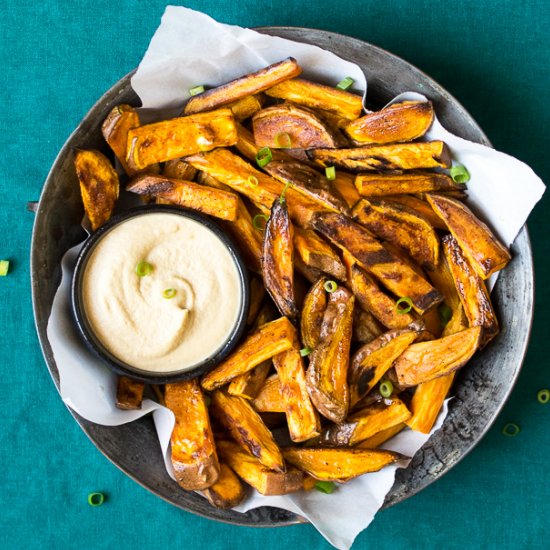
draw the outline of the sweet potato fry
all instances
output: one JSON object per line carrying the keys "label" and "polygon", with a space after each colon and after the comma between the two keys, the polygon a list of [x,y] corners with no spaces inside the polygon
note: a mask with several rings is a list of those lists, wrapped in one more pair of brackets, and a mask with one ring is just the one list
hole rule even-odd
{"label": "sweet potato fry", "polygon": [[454,182],[448,175],[435,172],[410,172],[402,174],[381,174],[377,173],[367,174],[358,174],[355,179],[355,186],[359,194],[364,197],[376,197],[390,195],[394,195],[418,193],[423,193],[433,191],[451,191],[456,189],[460,190],[465,189],[463,185]]}
{"label": "sweet potato fry", "polygon": [[427,270],[433,270],[439,261],[439,241],[435,231],[426,219],[418,215],[404,206],[378,199],[371,198],[370,200],[363,199],[356,204],[352,212],[353,218],[382,240],[390,242],[405,252]]}
{"label": "sweet potato fry", "polygon": [[117,376],[116,408],[127,410],[134,410],[141,409],[144,389],[144,383],[137,381],[125,376]]}
{"label": "sweet potato fry", "polygon": [[220,463],[220,471],[218,479],[213,485],[203,491],[202,493],[212,505],[218,508],[225,509],[232,508],[240,503],[247,494],[240,480],[230,467],[224,463]]}
{"label": "sweet potato fry", "polygon": [[361,96],[352,93],[299,78],[293,78],[272,87],[266,91],[266,95],[288,101],[311,108],[320,109],[347,120],[355,120],[360,116],[363,107]]}
{"label": "sweet potato fry", "polygon": [[435,340],[412,344],[394,363],[395,371],[400,388],[414,386],[451,373],[465,365],[479,347],[482,327],[476,326],[455,334]]}
{"label": "sweet potato fry", "polygon": [[247,319],[247,324],[252,325],[255,321],[262,306],[265,295],[265,288],[262,281],[256,277],[250,277],[250,298],[249,309]]}
{"label": "sweet potato fry", "polygon": [[332,448],[315,447],[309,448],[288,447],[283,449],[284,458],[291,464],[318,480],[344,482],[363,474],[378,471],[384,467],[395,462],[403,457],[397,453],[391,451],[379,450]]}
{"label": "sweet potato fry", "polygon": [[352,208],[361,197],[358,192],[355,186],[355,175],[349,173],[342,170],[337,170],[335,174],[335,178],[332,183],[340,195],[342,196],[349,208]]}
{"label": "sweet potato fry", "polygon": [[422,328],[419,324],[413,325],[408,329],[394,329],[383,334],[376,339],[357,350],[352,358],[348,375],[350,394],[350,402],[351,408],[373,389],[387,371],[391,368],[393,363],[417,338]]}
{"label": "sweet potato fry", "polygon": [[337,213],[325,212],[314,214],[311,222],[313,227],[337,246],[348,251],[357,261],[360,265],[371,273],[392,292],[400,297],[409,297],[418,313],[422,313],[443,299],[442,295],[408,265],[378,241],[365,229],[345,216]]}
{"label": "sweet potato fry", "polygon": [[248,401],[243,398],[229,395],[221,390],[217,390],[211,394],[212,400],[210,410],[212,414],[229,432],[241,447],[247,450],[269,469],[281,472],[285,470],[284,462],[279,448],[275,442],[271,433],[258,414],[252,407]]}
{"label": "sweet potato fry", "polygon": [[347,149],[313,149],[308,151],[308,156],[322,166],[336,165],[352,171],[364,171],[378,170],[382,171],[419,169],[440,167],[447,168],[451,166],[451,156],[448,148],[443,141],[432,141],[430,142],[420,142],[385,145],[377,145]]}
{"label": "sweet potato fry", "polygon": [[171,447],[172,463],[176,480],[185,490],[203,490],[215,483],[219,475],[219,464],[212,432],[206,403],[197,379],[165,385],[165,404],[175,415],[175,426],[171,436]]}
{"label": "sweet potato fry", "polygon": [[427,202],[412,195],[404,194],[397,195],[391,195],[387,196],[387,200],[393,203],[398,203],[414,211],[419,215],[425,218],[429,222],[431,226],[437,229],[447,230],[446,226],[439,216],[435,213],[431,207]]}
{"label": "sweet potato fry", "polygon": [[323,148],[335,148],[344,145],[343,137],[317,116],[312,110],[288,103],[284,103],[265,108],[255,114],[252,119],[255,144],[261,147],[306,149]]}
{"label": "sweet potato fry", "polygon": [[395,103],[379,111],[370,113],[346,125],[345,130],[349,137],[358,143],[371,144],[382,144],[411,141],[425,134],[433,122],[434,112],[431,102],[413,101],[404,101],[399,103]]}
{"label": "sweet potato fry", "polygon": [[316,348],[320,341],[321,337],[321,327],[323,322],[323,318],[327,304],[326,292],[324,286],[327,279],[323,277],[318,280],[311,288],[305,298],[301,318],[301,335],[303,343],[312,350]]}
{"label": "sweet potato fry", "polygon": [[355,448],[364,449],[375,449],[396,435],[400,432],[406,427],[406,423],[399,423],[395,425],[380,431],[368,438],[357,444]]}
{"label": "sweet potato fry", "polygon": [[505,267],[511,258],[509,251],[498,241],[487,225],[479,220],[464,204],[457,200],[447,196],[428,194],[427,199],[434,210],[444,221],[472,266],[482,279],[487,279],[494,273]]}
{"label": "sweet potato fry", "polygon": [[296,332],[294,327],[286,317],[282,317],[274,321],[265,324],[249,335],[233,353],[217,367],[202,378],[202,385],[207,391],[211,391],[228,383],[234,378],[250,370],[256,366],[278,354],[292,348]]}
{"label": "sweet potato fry", "polygon": [[227,463],[237,474],[242,479],[260,493],[264,495],[279,495],[291,493],[302,489],[303,485],[304,476],[303,472],[295,468],[290,468],[285,472],[277,472],[269,469],[262,465],[260,461],[242,449],[232,441],[221,440],[217,442],[220,455],[223,461]]}
{"label": "sweet potato fry", "polygon": [[381,431],[406,421],[411,417],[411,413],[403,402],[396,397],[389,400],[382,400],[349,416],[345,422],[341,424],[331,426],[324,430],[321,436],[321,444],[324,445],[340,447],[347,446],[352,446],[372,436]]}
{"label": "sweet potato fry", "polygon": [[223,191],[188,181],[175,179],[164,176],[143,174],[133,178],[126,189],[137,194],[155,196],[170,204],[174,204],[188,208],[225,220],[233,221],[237,219],[238,213],[238,196],[232,192]]}
{"label": "sweet potato fry", "polygon": [[282,392],[281,384],[278,373],[268,377],[258,394],[253,400],[252,403],[254,407],[258,412],[265,413],[286,413],[286,408],[285,399]]}
{"label": "sweet potato fry", "polygon": [[282,199],[276,199],[273,204],[270,217],[265,227],[261,262],[263,279],[266,289],[282,314],[293,320],[298,317],[299,311],[297,306],[294,285],[294,250],[293,239],[294,229],[289,217],[286,201]]}
{"label": "sweet potato fry", "polygon": [[102,125],[102,133],[104,138],[115,154],[125,172],[129,175],[133,175],[134,171],[126,164],[127,140],[129,130],[140,126],[140,120],[137,111],[132,107],[126,104],[122,104],[114,107],[110,112]]}
{"label": "sweet potato fry", "polygon": [[168,161],[164,164],[162,174],[167,177],[180,180],[193,181],[197,173],[197,170],[182,159],[176,159]]}
{"label": "sweet potato fry", "polygon": [[383,333],[383,328],[371,313],[361,308],[355,308],[353,326],[352,342],[358,343],[363,345],[372,341]]}
{"label": "sweet potato fry", "polygon": [[262,109],[264,98],[262,94],[255,94],[246,96],[232,103],[226,105],[227,108],[231,109],[236,120],[240,122],[249,118]]}
{"label": "sweet potato fry", "polygon": [[447,235],[442,240],[443,250],[453,277],[455,286],[470,326],[481,326],[482,332],[480,347],[484,346],[499,333],[499,325],[484,281],[475,271],[466,258],[456,239],[451,235]]}
{"label": "sweet potato fry", "polygon": [[126,159],[127,164],[134,170],[140,170],[154,163],[167,161],[222,147],[234,145],[237,140],[237,133],[232,112],[228,108],[202,114],[181,117],[129,129]]}
{"label": "sweet potato fry", "polygon": [[294,58],[290,57],[286,59],[268,66],[258,71],[245,75],[234,80],[198,95],[191,97],[186,105],[184,112],[190,114],[208,111],[216,108],[236,101],[246,96],[256,94],[274,86],[279,83],[297,76],[303,71]]}
{"label": "sweet potato fry", "polygon": [[347,376],[353,320],[354,297],[347,289],[340,287],[329,295],[329,303],[326,309],[321,330],[321,341],[310,355],[309,367],[307,371],[307,386],[312,401],[319,413],[331,420],[338,423],[343,421],[347,415],[349,404],[349,390],[347,382]]}
{"label": "sweet potato fry", "polygon": [[93,150],[77,150],[75,156],[75,167],[85,211],[94,232],[110,219],[117,199],[119,195],[119,179],[117,174],[109,161],[101,152]]}

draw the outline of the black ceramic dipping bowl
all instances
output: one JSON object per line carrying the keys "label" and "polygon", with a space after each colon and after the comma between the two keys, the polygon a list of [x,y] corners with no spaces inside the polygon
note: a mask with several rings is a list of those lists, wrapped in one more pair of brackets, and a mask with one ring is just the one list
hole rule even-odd
{"label": "black ceramic dipping bowl", "polygon": [[[244,332],[249,305],[249,288],[248,275],[242,258],[236,246],[224,231],[208,218],[194,211],[182,208],[165,205],[151,205],[134,208],[116,216],[96,231],[87,239],[78,256],[74,273],[71,292],[74,317],[79,330],[88,348],[116,373],[147,383],[162,384],[198,377],[206,373],[227,357],[237,344]],[[238,272],[240,292],[242,297],[237,320],[225,342],[221,342],[217,350],[204,360],[182,370],[159,373],[140,369],[126,363],[108,351],[95,334],[87,318],[82,296],[82,284],[88,261],[97,245],[111,230],[133,218],[157,213],[174,214],[195,221],[211,231],[217,237],[230,253]]]}

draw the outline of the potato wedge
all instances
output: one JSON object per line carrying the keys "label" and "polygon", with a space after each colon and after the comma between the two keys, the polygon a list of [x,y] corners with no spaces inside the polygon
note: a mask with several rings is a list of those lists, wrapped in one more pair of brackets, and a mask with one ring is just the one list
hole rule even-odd
{"label": "potato wedge", "polygon": [[175,179],[164,176],[143,174],[133,178],[125,190],[138,194],[153,196],[162,199],[162,202],[181,206],[225,220],[233,221],[237,219],[239,198],[235,193],[223,191],[188,181]]}
{"label": "potato wedge", "polygon": [[264,384],[257,395],[252,401],[253,406],[258,412],[265,413],[285,413],[286,409],[285,400],[282,392],[280,379],[278,374],[273,374],[267,378]]}
{"label": "potato wedge", "polygon": [[328,243],[320,237],[313,231],[297,227],[294,231],[294,246],[296,251],[302,260],[308,267],[316,269],[328,274],[341,281],[346,279],[346,269],[339,257]]}
{"label": "potato wedge", "polygon": [[249,335],[232,354],[213,370],[204,376],[202,380],[202,387],[208,391],[216,389],[228,383],[234,378],[250,370],[256,366],[278,354],[292,348],[296,333],[294,326],[285,316],[263,325]]}
{"label": "potato wedge", "polygon": [[141,409],[143,397],[144,383],[137,381],[125,376],[117,376],[116,407],[125,410],[136,410]]}
{"label": "potato wedge", "polygon": [[355,186],[360,196],[368,197],[420,193],[435,191],[463,190],[464,186],[456,183],[447,175],[442,173],[423,171],[395,174],[373,173],[358,174],[355,179]]}
{"label": "potato wedge", "polygon": [[220,471],[218,479],[213,485],[201,492],[213,506],[222,509],[227,509],[232,508],[240,503],[246,495],[245,489],[238,477],[228,465],[224,463],[220,463]]}
{"label": "potato wedge", "polygon": [[303,71],[294,58],[290,57],[286,59],[268,66],[257,71],[240,77],[227,83],[190,98],[185,107],[184,114],[191,114],[211,110],[234,102],[247,96],[259,93],[268,89],[279,83],[297,76]]}
{"label": "potato wedge", "polygon": [[243,398],[230,395],[221,390],[217,390],[211,394],[212,401],[210,407],[210,412],[224,427],[241,447],[245,449],[258,459],[267,468],[280,472],[285,471],[285,467],[281,452],[269,430],[265,425],[260,417],[248,401]]}
{"label": "potato wedge", "polygon": [[288,427],[291,439],[295,442],[300,442],[308,440],[319,435],[320,431],[320,419],[309,397],[303,359],[300,354],[300,346],[298,341],[296,340],[292,349],[277,355],[273,359],[273,363],[279,376],[280,388],[283,396]]}
{"label": "potato wedge", "polygon": [[310,360],[307,372],[307,386],[311,400],[320,414],[336,423],[341,422],[346,418],[349,406],[349,390],[347,382],[347,377],[352,330],[354,303],[354,297],[347,289],[340,287],[335,291],[331,293],[321,329],[321,341],[309,356]]}
{"label": "potato wedge", "polygon": [[261,262],[264,285],[281,313],[294,321],[298,317],[299,312],[296,302],[294,283],[294,248],[293,241],[294,229],[289,217],[286,201],[282,199],[276,199],[273,204],[270,216],[265,227]]}
{"label": "potato wedge", "polygon": [[434,210],[442,219],[445,223],[474,269],[482,279],[487,279],[494,273],[504,268],[511,259],[510,253],[497,239],[486,224],[480,221],[464,204],[457,200],[447,196],[428,194],[427,199]]}
{"label": "potato wedge", "polygon": [[437,167],[448,168],[451,164],[451,156],[447,145],[441,141],[433,141],[429,142],[420,142],[385,145],[377,145],[347,149],[335,149],[323,148],[308,150],[308,157],[322,166],[336,165],[352,171],[365,171],[378,170],[383,171],[420,169]]}
{"label": "potato wedge", "polygon": [[132,175],[136,172],[126,164],[127,143],[128,131],[141,125],[137,111],[129,105],[125,104],[121,104],[114,107],[110,112],[102,125],[102,133],[105,140],[109,145],[115,154],[126,174]]}
{"label": "potato wedge", "polygon": [[353,407],[374,388],[387,371],[391,368],[394,362],[415,340],[421,331],[421,326],[417,324],[408,329],[394,329],[383,334],[376,339],[357,350],[351,360],[348,376],[348,380],[350,392],[350,406]]}
{"label": "potato wedge", "polygon": [[304,301],[301,318],[301,335],[303,343],[312,350],[316,348],[320,341],[321,337],[321,328],[325,311],[327,306],[327,295],[324,286],[327,280],[325,277],[322,277],[311,287]]}
{"label": "potato wedge", "polygon": [[290,468],[285,472],[277,472],[267,468],[256,458],[240,448],[237,444],[231,441],[221,440],[217,442],[220,455],[223,461],[227,463],[237,474],[242,479],[260,493],[267,496],[288,494],[303,489],[304,477],[303,472],[295,468]]}
{"label": "potato wedge", "polygon": [[406,427],[406,423],[399,423],[395,425],[380,431],[368,438],[357,444],[355,448],[364,449],[375,449],[396,435],[400,432]]}
{"label": "potato wedge", "polygon": [[484,281],[475,271],[466,258],[456,239],[451,234],[442,238],[443,250],[453,277],[455,286],[470,326],[481,326],[482,332],[480,347],[483,347],[499,333],[499,325]]}
{"label": "potato wedge", "polygon": [[196,169],[182,159],[176,159],[168,161],[164,164],[162,172],[163,176],[180,180],[193,181],[197,173]]}
{"label": "potato wedge", "polygon": [[175,426],[171,436],[171,452],[173,469],[177,481],[185,490],[203,490],[214,484],[218,478],[220,469],[206,403],[197,379],[167,384],[165,388],[165,404],[175,415]]}
{"label": "potato wedge", "polygon": [[110,162],[101,152],[94,150],[76,150],[74,162],[77,176],[79,181],[81,194],[86,214],[90,222],[93,232],[110,219],[117,199],[119,195],[119,178]]}
{"label": "potato wedge", "polygon": [[406,405],[398,397],[394,397],[388,400],[382,400],[349,416],[345,422],[341,424],[331,426],[325,429],[321,435],[320,443],[323,445],[340,447],[351,446],[355,445],[381,431],[406,421],[412,416]]}
{"label": "potato wedge", "polygon": [[417,385],[451,373],[465,365],[479,347],[482,327],[476,326],[455,334],[435,340],[412,344],[394,363],[395,372],[400,387],[408,387]]}
{"label": "potato wedge", "polygon": [[393,293],[400,297],[409,297],[412,301],[414,307],[420,314],[443,300],[443,296],[406,263],[376,240],[366,229],[343,215],[336,213],[324,212],[315,214],[311,221],[311,226],[340,248],[346,250],[356,259],[360,266],[366,269]]}
{"label": "potato wedge", "polygon": [[264,96],[261,94],[256,94],[254,95],[248,95],[232,103],[227,104],[226,107],[232,111],[236,120],[240,122],[249,118],[262,109],[264,100]]}
{"label": "potato wedge", "polygon": [[401,194],[397,195],[391,195],[387,196],[387,200],[405,206],[427,220],[433,228],[438,229],[447,230],[446,226],[439,216],[435,213],[429,204],[425,201],[415,196],[406,194]]}
{"label": "potato wedge", "polygon": [[360,115],[363,108],[361,96],[352,93],[299,78],[294,78],[271,87],[266,91],[266,95],[311,108],[321,109],[348,121],[357,119]]}
{"label": "potato wedge", "polygon": [[356,308],[354,314],[352,341],[363,345],[372,341],[383,333],[383,328],[371,313],[361,308]]}
{"label": "potato wedge", "polygon": [[397,453],[391,451],[358,449],[332,448],[315,447],[309,448],[288,447],[283,449],[284,458],[291,464],[318,480],[344,482],[363,474],[378,471],[384,467],[397,461],[403,457]]}
{"label": "potato wedge", "polygon": [[356,204],[352,212],[353,219],[360,223],[380,239],[391,243],[405,252],[427,270],[433,270],[439,261],[439,241],[435,231],[427,220],[404,206],[378,199],[371,198],[370,200],[363,199]]}
{"label": "potato wedge", "polygon": [[358,303],[364,310],[370,313],[383,325],[388,328],[395,329],[404,328],[414,321],[414,314],[408,313],[400,313],[396,305],[396,300],[392,298],[382,291],[376,281],[360,267],[357,264],[355,260],[348,252],[344,251],[343,257],[347,268],[347,281],[350,288],[355,296]]}
{"label": "potato wedge", "polygon": [[181,117],[129,129],[126,159],[128,166],[133,170],[140,170],[154,163],[172,160],[221,147],[227,147],[235,144],[237,140],[237,133],[232,112],[228,108],[202,114]]}
{"label": "potato wedge", "polygon": [[284,103],[265,108],[255,114],[252,119],[255,144],[261,147],[306,149],[323,148],[336,148],[344,145],[343,137],[322,120],[311,110],[305,107],[299,107],[290,103]]}
{"label": "potato wedge", "polygon": [[424,135],[432,124],[434,116],[434,111],[431,102],[413,101],[404,101],[387,106],[379,111],[370,113],[346,125],[345,130],[349,137],[360,144],[382,144],[411,141]]}

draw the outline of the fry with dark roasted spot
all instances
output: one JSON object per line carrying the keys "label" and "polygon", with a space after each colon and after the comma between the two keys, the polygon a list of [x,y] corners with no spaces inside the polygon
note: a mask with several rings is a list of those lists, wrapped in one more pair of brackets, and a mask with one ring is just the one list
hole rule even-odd
{"label": "fry with dark roasted spot", "polygon": [[294,245],[297,253],[305,264],[311,268],[317,269],[339,280],[345,280],[346,276],[346,270],[344,265],[339,257],[330,245],[313,231],[296,227],[294,231]]}
{"label": "fry with dark roasted spot", "polygon": [[303,343],[312,350],[316,348],[321,339],[321,330],[324,315],[327,305],[327,300],[325,288],[326,278],[322,277],[311,287],[304,301],[301,318],[301,335]]}
{"label": "fry with dark roasted spot", "polygon": [[134,410],[141,409],[143,397],[144,383],[137,381],[125,376],[118,376],[117,379],[116,404],[117,408],[125,410]]}

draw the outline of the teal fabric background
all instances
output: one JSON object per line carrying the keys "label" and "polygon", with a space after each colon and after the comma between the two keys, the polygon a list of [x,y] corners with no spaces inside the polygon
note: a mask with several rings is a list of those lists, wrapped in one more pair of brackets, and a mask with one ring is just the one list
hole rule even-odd
{"label": "teal fabric background", "polygon": [[[29,246],[34,214],[26,212],[26,201],[36,199],[59,148],[88,109],[107,88],[138,64],[164,11],[164,1],[58,1],[0,0],[0,258],[12,260],[10,276],[0,279],[0,382],[3,410],[0,437],[1,490],[0,547],[8,549],[137,548],[281,549],[302,548],[326,549],[330,547],[309,524],[274,530],[234,527],[205,520],[176,509],[140,487],[108,462],[85,437],[59,399],[42,358],[34,331],[29,282]],[[186,6],[202,10],[221,21],[243,25],[290,25],[314,27],[349,34],[390,50],[423,69],[459,99],[482,126],[496,147],[529,163],[544,180],[550,181],[548,129],[550,125],[550,3],[546,1],[474,0],[440,2],[424,0],[255,1],[189,0]],[[360,535],[354,548],[399,549],[481,548],[520,549],[549,548],[550,508],[550,406],[537,403],[536,391],[550,385],[548,353],[550,293],[550,248],[547,227],[550,205],[548,194],[529,219],[537,277],[537,305],[530,348],[518,385],[495,426],[473,452],[440,481],[409,500],[379,514],[372,526]],[[88,492],[100,490],[109,495],[106,505],[91,509],[86,502]],[[521,424],[522,432],[517,438],[505,438],[499,431],[508,420]]]}

